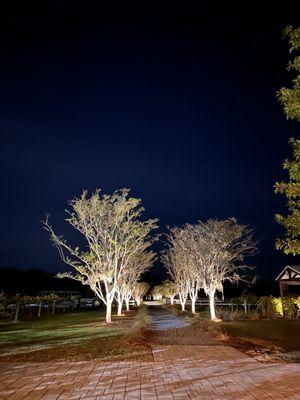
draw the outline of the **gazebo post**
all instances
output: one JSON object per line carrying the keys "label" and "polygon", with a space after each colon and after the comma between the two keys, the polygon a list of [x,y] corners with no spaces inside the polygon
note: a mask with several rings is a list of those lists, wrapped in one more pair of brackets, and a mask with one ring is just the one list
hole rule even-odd
{"label": "gazebo post", "polygon": [[284,292],[284,286],[285,286],[283,282],[280,279],[279,281],[279,286],[281,299],[282,309],[283,317],[285,316],[284,313],[285,315],[283,304]]}
{"label": "gazebo post", "polygon": [[279,281],[279,285],[281,300],[284,296],[284,285],[282,281]]}

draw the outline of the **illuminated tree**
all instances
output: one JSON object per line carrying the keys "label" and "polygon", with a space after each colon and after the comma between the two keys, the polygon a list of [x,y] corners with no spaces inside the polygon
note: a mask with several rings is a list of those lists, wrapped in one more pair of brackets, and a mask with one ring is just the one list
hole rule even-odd
{"label": "illuminated tree", "polygon": [[197,262],[195,260],[195,255],[193,254],[194,232],[191,225],[188,224],[181,228],[171,228],[168,237],[169,249],[165,255],[163,256],[165,265],[168,270],[177,290],[182,309],[184,312],[188,294],[191,301],[191,308],[193,315],[196,312],[195,307],[200,287],[200,279]]}
{"label": "illuminated tree", "polygon": [[223,221],[213,220],[209,220],[206,222],[199,221],[196,225],[187,224],[181,228],[172,228],[168,236],[169,248],[163,255],[163,260],[166,267],[177,288],[182,308],[184,310],[187,297],[189,293],[192,304],[192,312],[195,313],[195,304],[199,289],[203,288],[210,300],[210,311],[212,320],[216,320],[215,307],[215,297],[216,291],[223,292],[223,285],[225,281],[236,283],[247,278],[241,272],[251,267],[244,264],[244,258],[248,255],[253,254],[255,250],[255,244],[252,239],[252,231],[242,225],[237,224],[236,220],[232,218]]}
{"label": "illuminated tree", "polygon": [[170,299],[170,302],[172,306],[174,302],[174,299],[177,293],[177,289],[175,284],[174,283],[173,281],[167,280],[168,281],[164,281],[161,286],[161,290],[164,298]]}
{"label": "illuminated tree", "polygon": [[136,302],[139,307],[145,295],[146,295],[149,290],[150,286],[147,282],[137,282],[134,287],[133,290],[133,297]]}
{"label": "illuminated tree", "polygon": [[155,285],[151,291],[151,295],[154,301],[155,300],[162,300],[163,296],[163,289],[162,285],[156,285],[156,287]]}
{"label": "illuminated tree", "polygon": [[116,295],[115,295],[118,305],[118,309],[117,314],[118,316],[122,315],[122,306],[125,301],[127,312],[129,309],[129,302],[133,295],[136,285],[138,284],[142,274],[151,266],[154,260],[155,254],[152,252],[143,252],[138,254],[137,254],[131,258],[123,272],[121,277],[116,286]]}
{"label": "illuminated tree", "polygon": [[182,310],[184,312],[189,291],[189,287],[190,271],[188,267],[190,260],[190,256],[185,248],[183,244],[185,240],[185,236],[186,232],[184,228],[173,227],[175,228],[170,228],[170,232],[167,236],[168,244],[168,248],[162,255],[162,260],[164,265],[168,272],[170,277],[174,283],[176,290],[178,294]]}
{"label": "illuminated tree", "polygon": [[252,231],[244,225],[238,224],[234,218],[224,220],[217,220],[211,219],[206,222],[199,221],[197,225],[189,225],[187,228],[193,231],[191,246],[191,253],[194,258],[194,264],[197,269],[199,284],[204,290],[209,297],[210,303],[210,314],[212,320],[216,320],[215,307],[215,295],[217,291],[223,292],[223,286],[225,281],[236,283],[246,280],[246,276],[243,274],[246,269],[252,268],[244,263],[245,257],[254,254],[256,250],[256,246],[252,238]]}
{"label": "illuminated tree", "polygon": [[[285,160],[283,164],[283,168],[288,171],[289,178],[289,182],[277,182],[275,185],[275,193],[281,193],[286,197],[287,201],[288,215],[284,216],[277,214],[276,221],[284,227],[286,231],[285,238],[276,240],[276,248],[284,251],[285,254],[289,254],[296,255],[300,254],[300,139],[291,138],[290,143],[292,147],[293,157],[291,160]],[[290,52],[294,55],[288,66],[288,70],[294,71],[296,75],[290,88],[282,87],[278,93],[279,100],[283,107],[287,119],[294,119],[300,122],[300,28],[295,29],[290,26],[285,29],[284,35],[289,39]]]}
{"label": "illuminated tree", "polygon": [[140,199],[130,198],[128,189],[123,189],[115,192],[111,195],[101,194],[98,189],[89,197],[87,191],[82,192],[81,197],[73,199],[70,203],[71,209],[66,220],[71,226],[81,233],[86,242],[86,246],[81,249],[70,245],[60,236],[56,235],[47,219],[44,223],[46,230],[50,232],[52,242],[58,249],[61,259],[75,270],[76,274],[69,272],[57,275],[61,277],[67,277],[79,281],[84,285],[88,285],[91,289],[106,305],[106,322],[111,324],[111,309],[118,285],[122,283],[123,275],[135,256],[147,251],[154,239],[149,237],[150,232],[156,227],[156,218],[145,221],[140,220],[141,215],[144,210],[140,205]]}

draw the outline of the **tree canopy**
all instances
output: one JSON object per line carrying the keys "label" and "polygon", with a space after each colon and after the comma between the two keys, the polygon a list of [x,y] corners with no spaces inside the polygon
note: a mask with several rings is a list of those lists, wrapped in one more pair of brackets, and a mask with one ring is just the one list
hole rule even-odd
{"label": "tree canopy", "polygon": [[[300,167],[300,140],[296,138],[290,138],[290,142],[293,156],[291,160],[286,159],[283,164],[283,168],[287,170],[289,179],[287,182],[277,182],[275,185],[275,193],[280,193],[286,196],[288,212],[287,217],[276,213],[276,221],[284,227],[286,231],[284,238],[276,240],[276,248],[283,251],[286,254],[290,254],[295,255],[300,254]],[[295,28],[288,26],[284,32],[284,36],[288,38],[290,50],[292,57],[288,65],[288,70],[293,71],[296,75],[292,82],[292,87],[283,87],[279,90],[278,95],[279,100],[283,107],[285,115],[287,119],[294,119],[300,122],[300,28]]]}
{"label": "tree canopy", "polygon": [[141,200],[129,197],[129,189],[121,189],[110,195],[102,193],[97,189],[90,197],[85,190],[80,197],[70,201],[71,211],[67,211],[68,215],[66,221],[84,237],[87,245],[83,248],[75,247],[68,244],[64,238],[56,234],[47,219],[44,223],[46,230],[50,232],[51,240],[58,249],[61,259],[77,273],[66,272],[57,276],[66,277],[80,281],[84,285],[88,285],[93,291],[106,305],[107,313],[106,318],[107,322],[111,323],[111,306],[117,291],[128,277],[137,280],[143,271],[153,262],[154,254],[149,249],[155,239],[149,235],[156,227],[157,219],[141,220],[141,215],[144,210],[141,206]]}

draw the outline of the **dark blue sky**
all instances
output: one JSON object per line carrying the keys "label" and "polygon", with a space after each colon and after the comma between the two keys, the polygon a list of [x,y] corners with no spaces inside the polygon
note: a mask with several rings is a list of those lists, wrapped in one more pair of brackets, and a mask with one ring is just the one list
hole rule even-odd
{"label": "dark blue sky", "polygon": [[297,124],[285,120],[282,110],[276,99],[276,91],[293,78],[285,70],[289,55],[287,43],[282,38],[282,30],[288,24],[300,25],[300,8],[295,1],[269,7],[257,2],[219,2],[209,6],[199,2],[185,3],[166,2],[162,9],[146,3],[115,2],[112,9],[96,7],[93,2],[13,2],[3,10],[0,20],[0,75],[1,183],[1,237],[0,266],[12,266],[22,268],[36,267],[56,272],[64,268],[40,223],[46,211],[51,213],[52,224],[59,232],[68,234],[63,221],[67,201],[80,194],[83,189],[102,188],[105,193],[121,187],[131,187],[132,194],[142,198],[148,216],[160,218],[160,227],[215,217],[222,218],[234,216],[241,222],[255,227],[260,243],[260,254],[255,260],[259,273],[273,277],[284,263],[291,261],[274,250],[274,241],[280,230],[274,222],[274,213],[283,209],[285,199],[273,193],[273,183],[283,176],[281,161],[289,155],[288,138],[300,131]]}

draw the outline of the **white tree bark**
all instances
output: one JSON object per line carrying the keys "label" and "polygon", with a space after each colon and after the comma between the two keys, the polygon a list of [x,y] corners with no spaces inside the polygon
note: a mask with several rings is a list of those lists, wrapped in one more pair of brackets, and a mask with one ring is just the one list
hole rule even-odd
{"label": "white tree bark", "polygon": [[191,300],[191,308],[192,314],[196,314],[196,310],[195,306],[196,304],[196,300],[197,299],[193,298]]}
{"label": "white tree bark", "polygon": [[216,320],[215,305],[215,290],[208,292],[209,296],[210,313],[211,319],[212,320]]}
{"label": "white tree bark", "polygon": [[198,293],[199,289],[198,282],[196,279],[192,279],[189,284],[189,294],[191,301],[191,308],[192,314],[196,314],[196,308],[195,310],[196,301],[198,297]]}
{"label": "white tree bark", "polygon": [[118,316],[122,316],[122,311],[123,301],[119,301],[121,302],[118,302],[117,315]]}
{"label": "white tree bark", "polygon": [[130,297],[125,297],[125,299],[126,311],[129,311],[130,307],[130,302],[129,304],[130,300]]}
{"label": "white tree bark", "polygon": [[106,304],[106,323],[109,324],[112,322],[111,316],[112,314],[112,301],[110,300],[108,300]]}
{"label": "white tree bark", "polygon": [[116,297],[115,295],[117,302],[118,306],[117,307],[117,316],[121,316],[122,314],[122,309],[124,298],[124,296],[122,294],[120,289],[118,287],[116,291]]}
{"label": "white tree bark", "polygon": [[186,302],[187,298],[187,293],[186,291],[183,291],[179,292],[179,298],[182,310],[183,311],[185,311]]}

